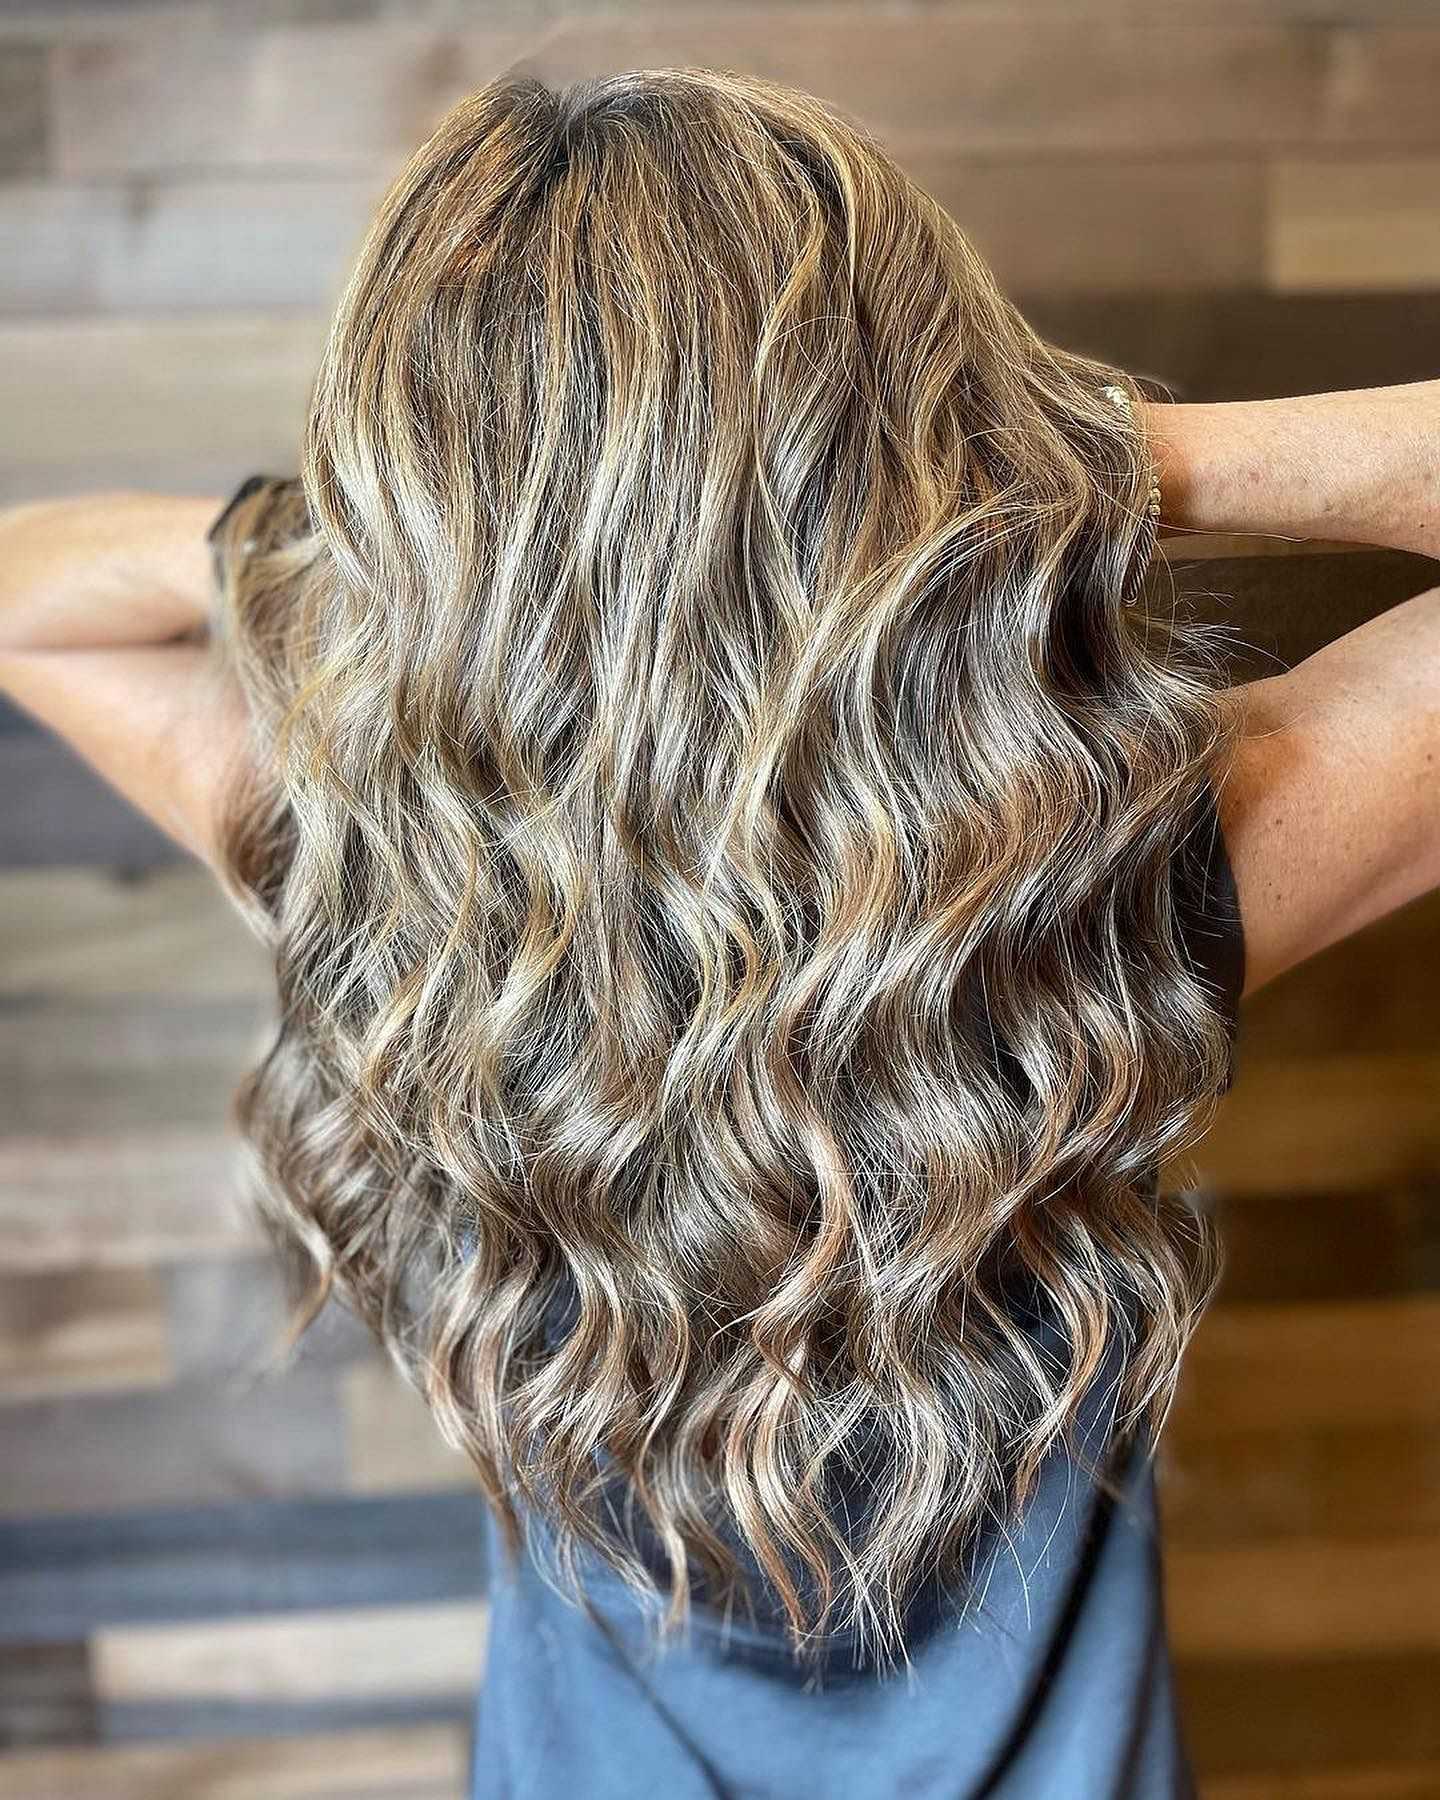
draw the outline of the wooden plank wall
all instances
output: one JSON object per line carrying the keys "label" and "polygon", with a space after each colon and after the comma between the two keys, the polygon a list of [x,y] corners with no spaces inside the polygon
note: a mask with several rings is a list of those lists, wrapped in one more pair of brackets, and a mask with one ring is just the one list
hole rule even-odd
{"label": "wooden plank wall", "polygon": [[[0,0],[0,498],[119,485],[223,493],[251,469],[290,469],[312,361],[349,254],[387,176],[448,101],[509,66],[561,79],[630,65],[705,62],[742,67],[814,88],[864,117],[957,214],[1043,331],[1207,399],[1418,378],[1440,367],[1440,6],[1428,0],[1049,0],[862,5],[438,0],[241,0],[228,4]],[[263,961],[217,893],[48,739],[11,713],[0,719],[0,1796],[461,1795],[485,1622],[470,1479],[353,1324],[329,1317],[290,1368],[264,1372],[279,1294],[258,1233],[234,1203],[227,1097],[269,1018]],[[1238,1084],[1197,1162],[1230,1246],[1225,1292],[1197,1341],[1165,1464],[1171,1614],[1190,1734],[1210,1800],[1440,1795],[1440,1050],[1435,963],[1440,905],[1427,900],[1279,982],[1246,1009]],[[1427,585],[1412,566],[1343,557],[1277,585],[1231,554],[1207,573],[1271,666],[1362,608]]]}

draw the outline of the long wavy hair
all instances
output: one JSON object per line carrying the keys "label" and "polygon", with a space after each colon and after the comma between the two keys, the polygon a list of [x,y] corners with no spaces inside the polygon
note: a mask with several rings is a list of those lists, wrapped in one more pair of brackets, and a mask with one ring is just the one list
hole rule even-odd
{"label": "long wavy hair", "polygon": [[[665,1607],[660,1632],[766,1591],[802,1659],[834,1628],[862,1635],[883,1666],[904,1657],[904,1600],[924,1575],[956,1581],[985,1528],[1013,1519],[1117,1346],[1114,1434],[1162,1425],[1185,1344],[1217,1276],[1211,1227],[1155,1174],[1202,1135],[1229,1075],[1228,1021],[1192,964],[1170,880],[1181,820],[1224,772],[1236,735],[1213,628],[1162,605],[1124,606],[1154,548],[1145,513],[1150,466],[1129,374],[1038,338],[954,221],[859,130],[810,97],[739,76],[684,70],[631,74],[558,93],[527,79],[494,84],[453,108],[395,181],[369,229],[330,330],[308,415],[299,480],[261,482],[217,532],[214,647],[249,699],[252,739],[227,788],[222,881],[275,953],[279,1027],[236,1099],[264,1213],[300,1282],[293,1342],[333,1293],[365,1319],[472,1462],[513,1555],[540,1518],[577,1601],[582,1550]],[[870,1472],[864,1529],[835,1516],[833,1476],[847,1462]],[[1042,1351],[1015,1298],[1026,1294],[1063,1330],[1063,1354]]]}

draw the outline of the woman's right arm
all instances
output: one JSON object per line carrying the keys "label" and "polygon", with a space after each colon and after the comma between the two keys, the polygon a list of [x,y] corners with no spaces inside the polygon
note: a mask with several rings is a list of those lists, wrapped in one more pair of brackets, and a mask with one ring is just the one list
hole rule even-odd
{"label": "woman's right arm", "polygon": [[[1240,900],[1247,950],[1245,993],[1440,884],[1440,590],[1439,586],[1415,596],[1342,636],[1287,672],[1231,690],[1245,717],[1245,739],[1220,797],[1220,814]],[[1440,558],[1440,380],[1279,400],[1145,407],[1144,416],[1161,477],[1163,522],[1208,532],[1267,534],[1383,545]]]}

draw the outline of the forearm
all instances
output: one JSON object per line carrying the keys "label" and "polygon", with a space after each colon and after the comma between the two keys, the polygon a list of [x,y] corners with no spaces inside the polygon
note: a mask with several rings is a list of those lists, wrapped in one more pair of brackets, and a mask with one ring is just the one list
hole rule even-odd
{"label": "forearm", "polygon": [[205,534],[224,503],[219,499],[128,494],[103,494],[0,507],[0,647],[13,650],[98,648],[164,642],[193,633],[207,619],[212,579],[210,551]]}
{"label": "forearm", "polygon": [[1161,478],[1163,524],[1208,532],[1270,534],[1382,545],[1440,558],[1440,380],[1281,399],[1223,403],[1146,405],[1143,416]]}

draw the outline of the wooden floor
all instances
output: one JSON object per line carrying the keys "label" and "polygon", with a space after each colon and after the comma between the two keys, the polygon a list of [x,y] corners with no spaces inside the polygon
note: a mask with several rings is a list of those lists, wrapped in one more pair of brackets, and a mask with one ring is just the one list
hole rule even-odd
{"label": "wooden floor", "polygon": [[[1166,10],[1114,0],[760,6],[351,0],[193,4],[0,0],[0,499],[118,484],[225,493],[251,469],[290,470],[312,361],[348,254],[383,181],[445,102],[517,63],[556,78],[636,64],[707,62],[752,68],[823,92],[867,119],[959,216],[1042,331],[1205,399],[1434,376],[1440,363],[1440,5],[1423,0],[1193,0]],[[464,1792],[485,1626],[476,1499],[467,1474],[356,1328],[329,1317],[288,1369],[265,1369],[279,1293],[258,1233],[234,1203],[228,1097],[269,1016],[265,966],[224,900],[58,747],[13,715],[0,716],[0,1800],[153,1800],[154,1795],[456,1797]],[[1209,1800],[1417,1800],[1440,1785],[1440,897],[1421,902],[1275,984],[1245,1009],[1237,1086],[1196,1161],[1229,1246],[1225,1291],[1197,1338],[1164,1460],[1170,1612],[1189,1732]],[[1336,562],[1293,579],[1294,615],[1256,616],[1247,564],[1217,561],[1211,581],[1259,649],[1249,673],[1340,627],[1357,596],[1425,586],[1405,561]]]}

